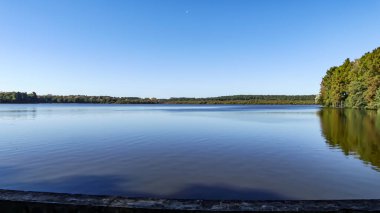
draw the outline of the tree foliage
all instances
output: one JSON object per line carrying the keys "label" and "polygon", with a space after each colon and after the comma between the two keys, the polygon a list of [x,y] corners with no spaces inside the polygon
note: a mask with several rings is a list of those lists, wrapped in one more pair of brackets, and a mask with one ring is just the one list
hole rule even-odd
{"label": "tree foliage", "polygon": [[295,95],[291,96],[287,95],[235,95],[233,96],[225,96],[205,98],[179,98],[161,99],[161,103],[176,104],[314,104],[316,95]]}
{"label": "tree foliage", "polygon": [[0,103],[82,103],[105,104],[154,104],[158,103],[158,100],[154,98],[149,98],[127,97],[122,97],[100,96],[96,96],[74,95],[65,96],[49,95],[42,95],[38,96],[35,92],[30,93],[20,92],[0,92]]}
{"label": "tree foliage", "polygon": [[378,91],[380,87],[380,47],[370,52],[366,53],[359,59],[352,61],[346,59],[342,65],[337,67],[335,66],[328,70],[322,80],[320,92],[320,103],[326,106],[337,107],[362,108],[373,109],[378,109],[380,104],[378,96]]}
{"label": "tree foliage", "polygon": [[65,96],[49,95],[37,95],[36,93],[14,92],[0,92],[0,103],[81,103],[104,104],[314,104],[315,95],[298,95],[291,96],[281,95],[247,95],[225,96],[205,98],[175,98],[163,99],[149,98],[127,97],[96,96],[74,95]]}

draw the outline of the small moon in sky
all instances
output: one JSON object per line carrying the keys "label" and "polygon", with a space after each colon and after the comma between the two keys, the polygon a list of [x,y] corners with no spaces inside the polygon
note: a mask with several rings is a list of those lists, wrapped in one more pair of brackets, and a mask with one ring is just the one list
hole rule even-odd
{"label": "small moon in sky", "polygon": [[191,11],[187,10],[185,12],[186,14],[190,14],[188,13]]}

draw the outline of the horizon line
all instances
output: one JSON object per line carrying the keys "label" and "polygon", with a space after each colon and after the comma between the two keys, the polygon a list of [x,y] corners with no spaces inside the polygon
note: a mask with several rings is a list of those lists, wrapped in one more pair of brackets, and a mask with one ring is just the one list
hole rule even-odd
{"label": "horizon line", "polygon": [[29,92],[13,91],[0,91],[0,93],[18,93],[16,92],[30,94],[34,92],[35,92],[37,96],[50,96],[48,95],[55,96],[86,96],[105,97],[125,98],[139,98],[143,99],[148,98],[165,99],[178,98],[197,98],[195,99],[210,98],[224,97],[235,96],[316,96],[319,94],[298,94],[294,95],[288,94],[242,94],[228,95],[208,96],[197,97],[193,96],[175,96],[163,98],[164,97],[157,97],[151,96],[147,97],[139,96],[122,96],[102,95],[95,95],[75,94],[62,95],[52,94],[38,94],[37,92],[33,91]]}

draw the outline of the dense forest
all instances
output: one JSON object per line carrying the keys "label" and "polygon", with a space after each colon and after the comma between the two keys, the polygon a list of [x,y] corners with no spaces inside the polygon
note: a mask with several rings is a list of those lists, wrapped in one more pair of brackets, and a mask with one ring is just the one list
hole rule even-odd
{"label": "dense forest", "polygon": [[34,92],[30,93],[20,92],[0,92],[0,103],[70,103],[117,104],[314,104],[315,99],[315,95],[301,95],[297,96],[275,95],[245,95],[225,96],[206,98],[175,98],[163,99],[149,98],[127,97],[94,96],[76,95],[63,96],[51,95],[38,95]]}
{"label": "dense forest", "polygon": [[318,101],[325,106],[338,107],[358,108],[375,109],[380,109],[380,47],[370,52],[366,53],[359,59],[352,61],[346,59],[342,65],[331,67],[323,78],[321,85],[320,95],[318,97]]}

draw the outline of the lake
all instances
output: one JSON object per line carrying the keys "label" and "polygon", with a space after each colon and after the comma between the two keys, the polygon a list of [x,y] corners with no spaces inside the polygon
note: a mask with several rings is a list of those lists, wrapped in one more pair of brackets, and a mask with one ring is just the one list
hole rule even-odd
{"label": "lake", "polygon": [[103,105],[79,104],[25,104],[15,105],[1,104],[0,112],[0,189],[9,189],[54,192],[119,195],[134,197],[180,198],[187,199],[380,199],[380,114],[373,111],[323,109],[318,106],[256,105]]}

